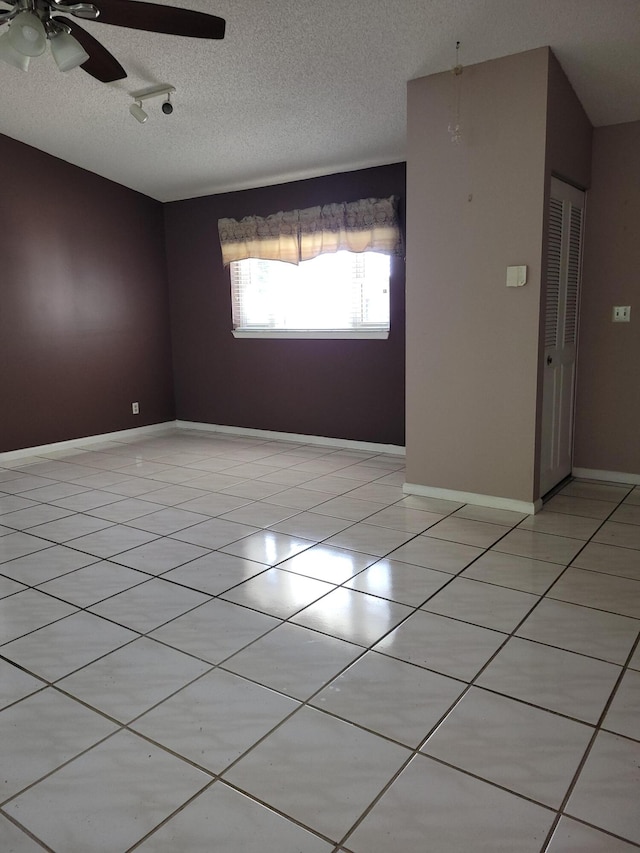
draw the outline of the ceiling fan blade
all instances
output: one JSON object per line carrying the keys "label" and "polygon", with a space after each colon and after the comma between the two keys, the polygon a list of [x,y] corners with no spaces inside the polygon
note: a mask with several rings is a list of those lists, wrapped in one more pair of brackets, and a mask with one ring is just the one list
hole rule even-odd
{"label": "ceiling fan blade", "polygon": [[80,66],[84,71],[100,81],[106,83],[126,78],[126,71],[109,51],[91,35],[73,20],[62,16],[56,16],[52,19],[61,23],[70,29],[73,36],[89,55],[89,59]]}
{"label": "ceiling fan blade", "polygon": [[134,0],[92,0],[92,3],[100,12],[97,22],[154,32],[198,38],[215,39],[224,39],[226,22],[223,18],[195,11]]}

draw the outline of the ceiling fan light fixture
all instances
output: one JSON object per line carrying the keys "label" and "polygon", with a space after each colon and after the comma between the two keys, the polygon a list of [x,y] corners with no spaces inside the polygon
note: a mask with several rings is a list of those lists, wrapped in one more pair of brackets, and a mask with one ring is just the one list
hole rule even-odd
{"label": "ceiling fan light fixture", "polygon": [[27,72],[29,65],[30,57],[23,54],[16,50],[12,45],[9,39],[9,34],[8,32],[0,36],[0,59],[9,64],[21,70]]}
{"label": "ceiling fan light fixture", "polygon": [[51,50],[55,61],[60,71],[65,72],[77,67],[90,59],[89,55],[75,38],[70,34],[64,31],[60,31],[50,38]]}
{"label": "ceiling fan light fixture", "polygon": [[148,118],[148,114],[144,110],[139,102],[135,102],[130,106],[129,110],[131,114],[138,122],[142,123],[146,122]]}
{"label": "ceiling fan light fixture", "polygon": [[29,57],[41,55],[45,51],[47,39],[43,23],[33,12],[25,11],[17,15],[12,21],[9,27],[8,39],[15,51]]}

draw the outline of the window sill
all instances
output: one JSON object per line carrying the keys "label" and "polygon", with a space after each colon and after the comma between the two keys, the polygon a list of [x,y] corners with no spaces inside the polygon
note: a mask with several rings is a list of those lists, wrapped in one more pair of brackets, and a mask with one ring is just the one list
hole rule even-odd
{"label": "window sill", "polygon": [[360,330],[298,330],[254,329],[235,329],[231,331],[235,338],[285,339],[353,339],[366,340],[370,339],[385,340],[389,338],[389,330],[376,329]]}

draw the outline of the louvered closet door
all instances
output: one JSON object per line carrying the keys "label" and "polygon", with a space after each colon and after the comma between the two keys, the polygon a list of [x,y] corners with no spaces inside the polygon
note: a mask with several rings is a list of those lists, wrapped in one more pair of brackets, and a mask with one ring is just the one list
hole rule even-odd
{"label": "louvered closet door", "polygon": [[549,218],[547,238],[547,257],[544,366],[540,494],[543,495],[572,472],[573,419],[576,364],[576,353],[585,193],[556,179],[552,179],[549,206]]}

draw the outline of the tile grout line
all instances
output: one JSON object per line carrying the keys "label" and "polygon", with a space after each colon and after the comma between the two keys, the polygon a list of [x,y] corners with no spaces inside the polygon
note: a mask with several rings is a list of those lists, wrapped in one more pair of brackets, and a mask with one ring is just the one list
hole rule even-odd
{"label": "tile grout line", "polygon": [[[565,815],[565,810],[578,782],[579,778],[593,748],[596,740],[602,730],[602,725],[623,679],[629,669],[629,664],[636,650],[640,645],[640,632],[630,650],[600,715],[596,724],[592,735],[587,745],[581,760],[574,774],[560,806],[555,820],[541,848],[541,853],[545,853],[561,818]],[[627,738],[636,742],[633,738]],[[624,736],[613,733],[617,736]]]}
{"label": "tile grout line", "polygon": [[[458,572],[454,574],[452,574],[448,582],[443,585],[443,587],[442,587],[437,590],[430,596],[420,605],[418,605],[412,608],[412,612],[408,614],[407,615],[407,616],[396,625],[395,625],[387,632],[388,633],[383,635],[379,638],[373,643],[367,647],[364,647],[360,656],[350,663],[346,665],[344,669],[343,670],[342,669],[340,674],[344,672],[360,660],[361,660],[364,655],[373,650],[373,645],[377,644],[384,636],[386,636],[406,621],[410,616],[415,614],[429,599],[435,595],[437,595],[441,590],[442,589],[446,588],[452,580],[454,580],[458,577],[459,577],[461,573],[465,571],[465,569],[469,567],[467,566],[466,566]],[[535,608],[539,602],[540,601],[546,596],[549,591],[569,567],[570,564],[564,567],[566,568],[563,571],[554,582],[552,582],[545,592],[542,595],[538,596],[539,600],[536,604],[533,605],[531,609],[523,618],[513,630],[510,635],[507,636],[507,640],[505,640],[505,644],[513,635],[514,633],[526,619]],[[302,707],[308,706],[308,704],[315,695],[322,690],[329,684],[339,676],[337,675],[334,676],[328,681],[313,694],[299,707],[295,709],[294,710],[290,716],[297,712]],[[254,641],[255,642],[273,631],[276,627],[280,627],[281,624],[297,624],[295,623],[289,623],[289,619],[290,619],[296,614],[294,613],[286,619],[282,619],[281,617],[275,617],[281,619],[280,625],[275,626],[263,635],[247,644],[248,645],[242,648],[246,648],[251,645]],[[366,571],[366,568],[370,568],[371,567],[366,567],[352,576],[352,577],[344,581],[340,584],[332,584],[333,587],[334,585],[334,589],[342,588],[345,584],[349,582],[359,574],[360,574],[364,571]],[[223,661],[221,663],[213,665],[210,670],[206,673],[204,673],[193,680],[196,681],[208,674],[209,674],[217,668],[219,667],[223,669],[221,670],[227,672],[222,666]],[[178,618],[180,618],[181,615],[185,615],[193,610],[197,609],[198,607],[205,606],[203,605],[209,602],[204,602],[185,612],[185,614],[179,614],[178,616],[174,617],[163,624],[168,624]],[[454,708],[462,698],[467,693],[470,686],[471,686],[472,682],[468,685],[467,691],[466,689],[461,696],[456,701],[446,713],[444,718],[451,712],[452,708]],[[473,680],[475,680],[482,672],[486,666],[488,666],[495,656],[504,646],[504,643],[493,656],[486,663],[476,675]],[[385,556],[377,557],[376,562],[386,559],[392,559],[392,553],[394,552],[390,552]],[[218,596],[214,596],[209,600],[215,600],[215,598],[219,598],[224,601],[226,599],[222,599],[221,596],[224,595],[224,591],[222,594],[221,592]],[[412,541],[422,534],[423,533],[417,533],[406,542]],[[317,545],[322,544],[320,543],[326,540],[321,540],[318,542],[314,542],[308,547],[314,547]],[[613,698],[613,694],[617,688],[617,684],[619,684],[619,682],[617,682],[616,687],[611,695],[609,699],[609,705],[612,700]],[[452,510],[449,514],[444,516],[445,518],[449,517],[457,511],[458,510]],[[291,516],[291,517],[295,517],[296,514],[300,514],[303,512],[308,511],[303,509],[304,510],[299,510],[298,512]],[[247,751],[248,752],[252,750],[257,744],[261,742],[262,741],[258,741],[257,743],[250,747]],[[361,523],[365,520],[360,521],[353,521],[351,525],[349,526],[353,526],[355,524]],[[483,554],[488,552],[491,548],[493,546],[491,546],[488,548],[483,549]],[[342,719],[342,718],[335,716],[337,715],[330,714],[328,715],[336,719]],[[516,524],[507,532],[511,532],[511,530],[517,528],[518,525]],[[111,559],[109,558],[101,558],[97,558],[98,561],[102,559],[106,560],[107,562]],[[351,491],[353,491],[363,484],[360,484],[356,485]],[[135,847],[142,842],[143,839],[140,839],[134,846]],[[313,706],[309,706],[319,711],[323,713],[323,709],[317,709]],[[149,835],[156,831],[158,827],[155,827],[149,834]],[[174,694],[180,691],[180,690],[185,688],[180,688],[173,694],[171,694],[171,696],[176,695]],[[265,565],[265,571],[269,569],[271,567]],[[275,563],[272,567],[276,567],[281,564]],[[165,572],[160,575],[156,575],[155,577],[162,577],[162,574],[166,574],[166,572]],[[238,677],[236,673],[232,673],[237,677],[244,678],[244,676],[239,676]],[[160,535],[157,539],[166,538],[161,535]],[[373,806],[372,804],[368,809],[367,814]],[[335,590],[331,590],[328,592],[324,594],[326,595],[330,594],[330,592]],[[181,565],[187,565],[192,561],[187,561],[187,563]],[[285,721],[283,720],[277,727],[279,727]],[[395,503],[397,504],[402,500],[404,499],[400,499]],[[153,579],[153,575],[149,578],[146,579],[148,580]],[[171,814],[166,820],[168,821],[172,816]],[[414,757],[416,753],[417,755],[417,750],[414,750]],[[511,789],[504,789],[506,790],[511,792],[512,793],[516,793],[509,790]],[[353,826],[351,830],[349,830],[349,835],[353,830]],[[262,528],[260,529],[264,531],[265,529],[268,530],[268,528]],[[71,570],[73,571],[67,574],[69,574],[73,572],[74,571],[79,571],[79,569],[77,570]],[[173,570],[174,569],[168,569],[167,572],[169,572]],[[448,618],[452,618],[455,620],[456,617],[446,617]],[[160,700],[162,701],[157,704],[162,704],[162,702],[166,700]],[[430,732],[430,733],[427,737],[428,740],[428,737],[434,732]],[[587,540],[584,547],[586,547],[587,542],[591,540]],[[325,596],[321,596],[321,598],[315,600],[320,600]],[[271,732],[269,732],[268,734],[263,737],[267,737]],[[319,476],[326,476],[326,474],[322,474]],[[369,731],[369,730],[363,727],[365,731]],[[291,820],[291,816],[285,816],[287,817]],[[450,540],[439,540],[442,541],[452,541]],[[472,565],[475,560],[471,563],[467,565]],[[395,504],[391,504],[388,506],[394,506]],[[234,655],[238,653],[239,652],[233,652]],[[332,538],[330,537],[325,537],[325,539]],[[481,556],[483,555],[478,555],[478,559]],[[439,721],[441,722],[436,725],[440,725],[442,721]],[[377,736],[384,737],[383,735],[379,735]],[[167,508],[167,507],[163,505],[163,508]],[[371,516],[367,516],[364,518],[368,518]],[[141,581],[141,583],[147,582],[145,581]],[[81,610],[85,610],[85,608],[81,608]],[[180,810],[185,807],[183,805]],[[434,522],[435,525],[439,522]],[[246,608],[249,609],[253,610],[253,608]],[[141,635],[146,637],[146,634]],[[386,477],[387,474],[382,475]],[[257,573],[259,574],[255,576],[260,576],[258,575],[262,573]],[[134,642],[136,638],[135,639],[130,642]],[[325,711],[324,711],[324,713],[330,713]],[[358,725],[353,723],[352,723],[352,725]],[[127,724],[125,724],[125,729],[127,726]],[[268,807],[274,809],[272,808],[274,807],[270,806]],[[239,463],[242,464],[248,464],[246,463]],[[61,543],[54,543],[57,544],[63,544]],[[251,681],[250,679],[246,679],[246,680]],[[349,527],[348,527],[344,529],[349,529]],[[507,534],[508,533],[503,534],[506,536]],[[375,563],[371,564],[375,566]],[[429,567],[423,567],[426,569]],[[116,596],[119,593],[115,593]],[[233,655],[229,656],[233,658]],[[289,717],[288,717],[284,719],[289,719]],[[345,840],[348,836],[348,834],[345,838]],[[552,534],[546,534],[549,535],[554,535]],[[579,553],[580,553],[582,549],[578,552]],[[244,606],[242,605],[236,605],[239,606]],[[229,658],[225,659],[224,660],[228,660]],[[1,521],[1,516],[0,518],[0,523]],[[604,524],[604,519],[602,523]],[[304,607],[300,609],[305,609]],[[295,613],[299,612],[301,611],[295,611],[297,612]],[[158,705],[154,706],[152,707],[158,707],[156,706]],[[142,713],[147,713],[146,711]],[[517,794],[516,794],[518,796],[522,796]],[[340,843],[339,841],[338,845],[338,847]],[[358,463],[353,463],[356,464],[360,464]],[[175,466],[178,467],[182,467],[180,466]],[[238,541],[242,541],[240,540],[235,540]],[[34,587],[29,587],[32,588],[36,588]],[[90,606],[94,606],[92,605],[87,605]],[[260,612],[264,612],[262,611],[257,611]],[[315,630],[313,629],[308,629],[311,630]],[[153,638],[148,638],[151,639],[155,639]],[[622,678],[622,675],[619,677]],[[272,688],[267,688],[270,689],[274,689]],[[467,774],[470,775],[474,775],[472,774]],[[611,511],[615,511],[615,509]],[[123,526],[127,526],[126,524]],[[247,535],[251,535],[253,534],[249,534]],[[433,537],[431,538],[435,538],[437,537]],[[155,541],[157,540],[153,540],[151,541]],[[226,547],[228,546],[224,546],[222,547]],[[97,614],[93,614],[91,615],[95,615]],[[334,635],[330,635],[328,636],[332,636]],[[629,655],[629,659],[630,661],[630,657]],[[190,682],[190,684],[192,683],[194,682]],[[184,686],[188,686],[190,685],[186,685]],[[294,701],[298,701],[300,700],[296,700]],[[150,741],[154,743],[156,742]],[[408,760],[412,760],[411,758]],[[188,759],[184,759],[182,760],[186,760]],[[477,778],[481,778],[483,777],[479,777]],[[364,484],[365,486],[367,483]],[[155,627],[154,629],[151,630],[155,630]],[[246,754],[245,752],[243,755]],[[222,772],[226,772],[226,769],[225,771]],[[216,518],[216,516],[213,517]],[[601,718],[604,719],[604,717]],[[377,478],[380,479],[382,478]],[[114,501],[117,502],[119,501]],[[376,513],[371,513],[374,514]],[[492,522],[487,522],[490,523]],[[601,524],[600,527],[602,526]],[[425,528],[428,529],[430,528]],[[171,535],[170,533],[169,536]],[[501,540],[496,540],[499,541]],[[400,547],[402,546],[397,546]],[[46,550],[48,549],[43,549]],[[398,549],[393,549],[396,550]],[[120,552],[123,553],[125,552]],[[113,555],[116,556],[118,555]],[[196,559],[198,558],[193,558]],[[283,562],[285,561],[280,561]],[[450,573],[445,573],[448,574]],[[358,590],[353,590],[356,591]],[[74,614],[69,614],[72,615]],[[62,617],[65,618],[67,617]],[[52,624],[54,623],[49,623]],[[474,623],[469,623],[472,624]],[[34,629],[37,630],[39,629]],[[321,633],[323,632],[318,632]],[[129,644],[124,644],[127,645]],[[626,672],[626,667],[625,670]],[[256,682],[251,682],[254,683]],[[287,694],[282,694],[285,695]],[[169,698],[171,697],[166,697]],[[75,700],[78,701],[80,700]],[[92,706],[87,706],[90,707]],[[604,711],[603,714],[605,713]],[[394,742],[396,741],[391,741]],[[241,759],[236,759],[239,760]],[[436,760],[438,759],[433,759]],[[442,762],[445,763],[447,762]],[[229,765],[232,766],[234,765]],[[466,771],[461,771],[464,772]],[[493,783],[488,783],[491,784]],[[496,786],[499,787],[501,786]],[[197,796],[199,795],[194,795]],[[295,823],[295,818],[294,821]],[[129,848],[132,849],[134,848]]]}
{"label": "tile grout line", "polygon": [[[362,813],[360,817],[345,836],[340,840],[339,845],[344,846],[349,837],[366,818],[371,811],[383,797],[402,772],[403,772],[411,761],[419,754],[425,755],[419,751],[427,743],[430,738],[444,722],[449,715],[468,693],[478,678],[504,648],[510,639],[514,636],[516,632],[547,594],[545,591],[544,595],[539,598],[539,600],[531,609],[520,621],[516,627],[512,631],[505,639],[501,645],[485,663],[476,674],[473,679],[469,682],[467,687],[449,710],[432,728],[410,758],[405,763],[394,777],[387,784],[364,813]],[[512,794],[520,797],[524,799],[531,799],[511,790],[481,777],[477,776],[475,778],[481,779],[483,781],[496,787],[501,788]],[[454,765],[448,765],[448,763],[440,760],[432,756],[425,756],[452,767],[460,772],[466,773],[467,775],[476,776],[463,768],[460,768]],[[569,567],[570,563],[554,582],[550,585],[549,589],[551,589],[556,582]],[[532,799],[531,801],[550,809],[550,807]],[[559,820],[560,810],[557,810],[558,817],[554,822],[553,826],[557,825],[557,821]],[[591,744],[593,741],[597,733],[597,728],[592,737]],[[607,705],[607,708],[613,697],[611,693]],[[581,764],[578,771],[576,773],[576,778],[583,765]],[[573,559],[580,553],[584,549],[580,549]],[[562,801],[561,808],[564,806],[565,800]],[[632,653],[629,653],[629,660],[631,659]],[[583,547],[586,547],[586,545],[589,540],[586,541]],[[618,678],[622,679],[622,672]],[[620,682],[616,681],[616,686]],[[515,697],[506,697],[510,699]],[[483,555],[479,555],[478,559]],[[551,810],[556,811],[556,809]]]}

